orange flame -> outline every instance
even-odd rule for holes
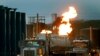
[[[43,30],[39,33],[44,34],[51,34],[53,32],[49,30]]]
[[[69,7],[69,11],[64,13],[65,14],[62,14],[63,17],[61,23],[59,27],[59,35],[69,35],[67,34],[71,33],[72,30],[70,20],[71,18],[75,18],[77,15],[76,11],[74,7]]]

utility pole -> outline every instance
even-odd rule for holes
[[[91,26],[90,27],[90,40],[92,43],[93,39],[92,41],[93,35],[93,30]]]
[[[36,37],[39,31],[39,14],[37,13],[36,19],[37,17],[36,28]]]

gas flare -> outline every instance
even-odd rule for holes
[[[62,14],[63,17],[61,23],[59,27],[59,35],[69,35],[67,34],[71,33],[72,29],[70,21],[71,18],[75,18],[77,15],[76,9],[73,7],[69,7],[69,11]]]

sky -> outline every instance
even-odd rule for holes
[[[13,8],[17,8],[17,11],[24,12],[25,12],[27,16],[27,20],[28,22],[28,17],[31,16],[36,16],[36,15],[38,12],[40,16],[45,16],[47,24],[48,23],[50,23],[52,21],[51,16],[51,14],[56,13],[59,15],[60,15],[65,12],[67,11],[69,6],[74,6],[76,9],[78,14],[77,18],[80,19],[84,19],[85,20],[90,19],[88,20],[95,19],[100,19],[100,0],[0,0],[0,5],[2,5]]]

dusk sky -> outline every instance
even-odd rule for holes
[[[51,14],[56,13],[59,15],[60,15],[68,10],[68,6],[74,6],[77,10],[78,16],[76,16],[80,19],[85,19],[83,20],[90,19],[100,19],[100,0],[0,0],[0,5],[2,5],[13,8],[17,8],[17,11],[24,12],[28,15],[26,16],[36,16],[37,12],[38,13],[42,16],[45,16],[47,21],[51,21]]]

